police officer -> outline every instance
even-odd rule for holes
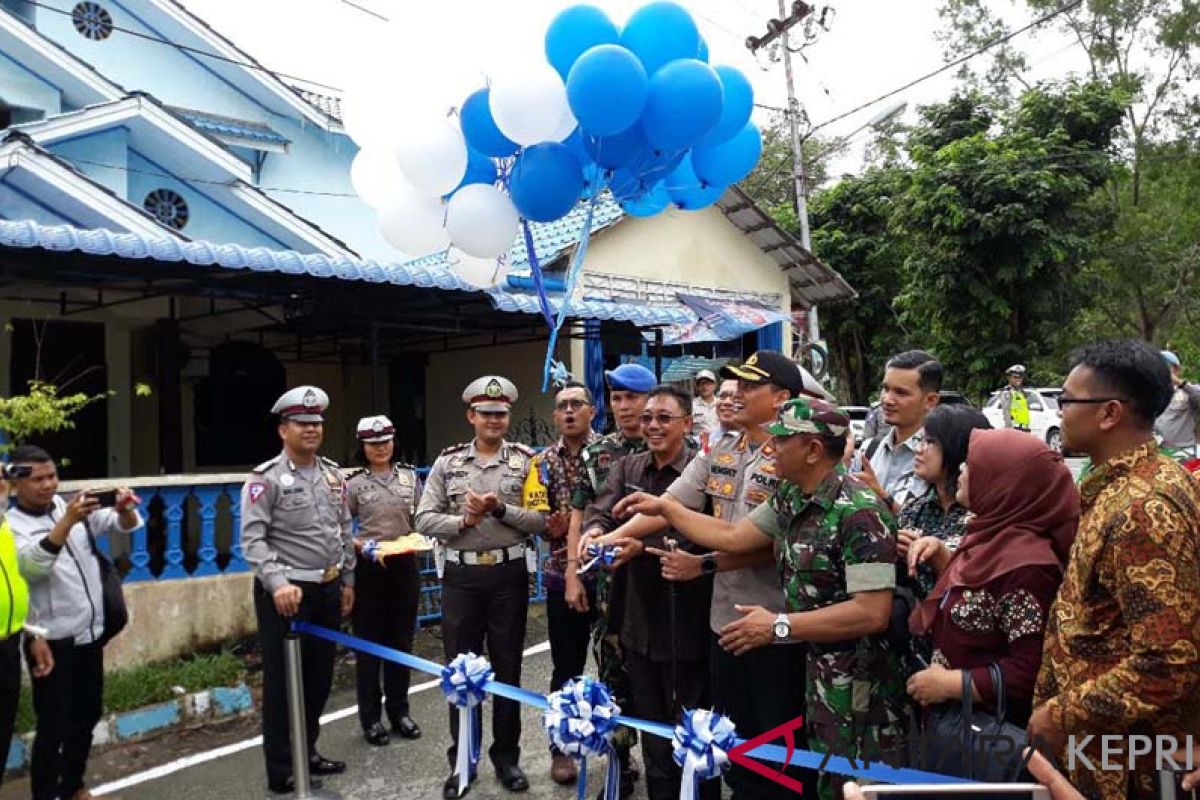
[[[528,606],[527,538],[546,529],[544,513],[522,508],[522,492],[534,452],[522,444],[506,441],[512,405],[519,395],[516,388],[508,379],[490,374],[471,383],[463,393],[467,419],[476,432],[473,441],[443,450],[432,468],[417,511],[417,531],[445,543],[445,566],[442,594],[442,634],[447,661],[466,651],[481,653],[486,636],[488,655],[498,681],[519,686]],[[518,765],[521,724],[519,703],[498,697],[494,700],[492,745],[489,754],[500,782],[511,792],[527,791],[528,781]],[[456,760],[458,713],[450,708],[451,744],[448,755],[452,770]],[[458,798],[459,777],[452,772],[443,786],[444,798]]]
[[[1023,386],[1026,374],[1026,368],[1020,364],[1016,364],[1009,367],[1006,373],[1008,384],[1000,393],[999,404],[1002,413],[1003,427],[1029,431],[1031,423],[1028,398]]]
[[[365,468],[347,477],[349,508],[358,521],[356,581],[356,599],[352,619],[356,637],[406,652],[412,651],[420,593],[420,577],[415,553],[396,554],[376,559],[362,549],[370,542],[380,543],[394,540],[411,533],[422,486],[412,466],[397,462],[394,457],[395,425],[383,415],[361,418],[356,428],[360,462]],[[359,720],[367,742],[378,747],[388,744],[391,739],[381,720],[384,698],[392,731],[406,739],[420,738],[421,730],[409,714],[409,668],[362,652],[355,655]]]
[[[271,410],[281,416],[278,430],[284,452],[256,467],[241,490],[242,551],[255,572],[254,600],[263,662],[263,739],[269,790],[281,794],[295,791],[289,737],[283,644],[290,622],[297,620],[336,629],[353,607],[355,555],[346,487],[337,464],[316,454],[323,440],[323,413],[330,403],[327,394],[315,386],[300,386],[282,394]],[[325,639],[302,638],[303,687],[310,770],[319,776],[344,772],[346,763],[322,758],[315,749],[321,715],[330,692],[336,646]]]

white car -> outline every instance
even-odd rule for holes
[[[851,432],[854,437],[856,447],[862,443],[866,419],[871,409],[865,406],[842,406],[840,409],[850,417],[850,424]]]
[[[1025,388],[1029,404],[1031,433],[1037,436],[1054,450],[1061,450],[1061,410],[1057,399],[1063,390],[1056,388]],[[1003,412],[1000,406],[1000,390],[991,394],[982,412],[995,429],[1003,427]]]

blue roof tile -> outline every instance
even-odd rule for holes
[[[263,124],[231,118],[191,109],[171,107],[171,111],[202,131],[213,136],[230,136],[242,139],[278,145],[287,145],[291,143],[289,139]]]

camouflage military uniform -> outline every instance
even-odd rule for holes
[[[596,584],[597,615],[592,634],[592,651],[597,664],[599,679],[609,687],[619,705],[629,714],[631,700],[628,678],[622,663],[618,640],[623,614],[624,574],[623,570],[615,574],[601,570],[597,573]],[[614,464],[626,456],[646,451],[644,440],[627,438],[618,431],[605,436],[582,451],[583,469],[577,480],[571,503],[573,509],[583,511],[592,503],[605,483]],[[614,743],[627,751],[638,741],[634,729],[620,727],[614,737]]]
[[[751,514],[750,520],[773,540],[776,560],[790,612],[811,611],[850,600],[854,593],[892,588],[895,581],[895,520],[869,488],[851,477],[831,473],[809,497],[793,484],[783,481],[774,497]],[[810,747],[819,752],[898,765],[903,761],[907,701],[903,672],[881,635],[854,641],[811,645],[807,664],[806,723]],[[818,794],[824,798],[834,798],[839,781],[823,775]]]

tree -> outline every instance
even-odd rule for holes
[[[82,393],[60,395],[57,386],[40,380],[31,380],[29,384],[29,394],[0,399],[0,429],[7,437],[7,441],[0,446],[0,453],[7,453],[34,435],[74,428],[73,416],[85,406],[105,398],[107,394],[89,395]]]
[[[905,263],[906,281],[898,302],[906,325],[927,332],[929,344],[968,392],[984,395],[1009,363],[1030,360],[1056,346],[1062,322],[1076,313],[1078,301],[1074,280],[1083,262],[1094,253],[1098,234],[1112,220],[1107,208],[1091,200],[1112,175],[1111,145],[1120,125],[1125,96],[1120,89],[1097,82],[1038,87],[1024,93],[1014,106],[997,110],[995,101],[974,91],[922,111],[923,123],[910,134],[909,153],[914,165],[909,188],[894,219],[893,232],[906,236],[911,249]]]
[[[796,234],[799,228],[795,207],[795,184],[793,174],[793,150],[789,123],[785,115],[778,113],[762,128],[763,146],[762,155],[753,173],[742,182],[742,187],[782,228]],[[802,149],[805,159],[806,183],[810,194],[827,180],[826,160],[821,154],[831,146],[830,142],[817,137],[803,139]]]

